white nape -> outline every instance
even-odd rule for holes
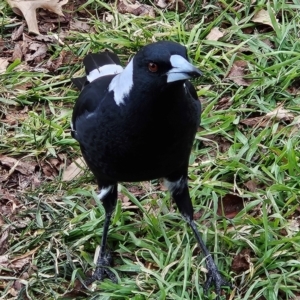
[[[195,67],[184,58],[182,56],[178,55],[171,55],[170,60],[171,66],[172,64],[172,69],[167,72],[167,82],[173,82],[181,80],[185,80],[191,78],[191,76],[186,73],[195,71]]]
[[[109,75],[113,75],[121,73],[123,71],[123,67],[119,65],[115,64],[108,64],[93,70],[87,75],[87,81],[90,82],[91,82],[101,77]]]
[[[102,188],[99,194],[98,195],[98,199],[100,200],[104,198],[105,198],[105,197],[111,190],[114,186],[112,185],[107,187]]]
[[[118,106],[121,104],[125,104],[124,99],[127,95],[128,96],[132,88],[133,84],[133,58],[128,64],[125,68],[124,71],[113,78],[109,86],[109,91],[113,91],[114,93],[114,100]]]

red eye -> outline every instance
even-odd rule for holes
[[[148,68],[150,72],[157,72],[158,71],[158,67],[157,64],[153,63],[154,62],[150,62],[148,65]]]

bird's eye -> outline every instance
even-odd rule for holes
[[[150,72],[157,72],[158,70],[158,65],[152,62],[148,63],[148,68]]]

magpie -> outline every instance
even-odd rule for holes
[[[201,71],[189,62],[186,48],[178,43],[167,41],[160,41],[142,47],[130,61],[124,70],[116,53],[107,51],[102,53],[88,54],[83,61],[86,73],[85,77],[71,79],[81,91],[73,110],[71,129],[72,136],[79,142],[82,154],[88,166],[96,178],[100,192],[98,196],[101,200],[105,209],[105,218],[101,243],[95,273],[86,281],[87,285],[96,280],[102,280],[107,276],[115,281],[114,275],[108,268],[111,263],[111,257],[106,248],[108,231],[111,217],[117,202],[117,182],[136,182],[164,178],[171,195],[184,219],[190,226],[201,249],[206,257],[207,272],[207,279],[204,287],[205,293],[213,283],[216,289],[217,299],[220,299],[221,286],[231,286],[228,282],[224,280],[203,241],[193,219],[193,209],[188,187],[188,168],[189,158],[197,129],[200,123],[201,107],[196,91],[189,79],[201,76]]]

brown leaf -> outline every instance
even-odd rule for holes
[[[6,72],[6,69],[9,64],[8,60],[10,59],[7,58],[0,58],[0,74],[2,74]]]
[[[32,33],[39,34],[36,15],[36,11],[39,7],[53,12],[61,16],[63,16],[62,10],[62,6],[68,2],[68,0],[7,0],[8,3],[12,8],[15,13],[24,17],[28,26],[28,31]]]
[[[232,264],[231,268],[234,273],[239,274],[246,271],[250,269],[252,265],[251,260],[251,249],[243,249],[240,253],[233,258]]]
[[[230,79],[236,83],[237,84],[243,86],[248,86],[252,83],[248,80],[246,80],[243,78],[245,75],[245,69],[247,66],[247,62],[239,60],[240,61],[235,61],[232,66],[231,69],[226,77],[229,79]]]
[[[18,59],[22,60],[23,55],[22,51],[22,47],[20,43],[16,43],[14,49],[13,55],[12,56],[11,61],[16,61],[14,60]]]
[[[270,26],[274,29],[270,16],[269,12],[263,9],[262,9],[256,13],[255,14],[252,19],[253,22],[258,23],[259,23]],[[276,21],[278,21],[277,18]]]
[[[14,42],[15,41],[21,38],[22,35],[24,30],[25,24],[21,24],[21,26],[20,26],[14,30],[11,36],[11,38]]]
[[[253,126],[260,127],[266,127],[267,125],[268,124],[264,121],[262,116],[258,117],[257,117],[245,119],[244,119],[239,122],[245,125],[253,127]]]
[[[84,170],[85,167],[86,169],[86,164],[83,158],[81,157],[79,157],[67,167],[63,173],[62,177],[62,181],[70,181],[74,179],[74,178],[83,174]]]
[[[268,113],[267,113],[265,117],[268,119],[275,119],[278,121],[293,121],[294,117],[294,115],[289,111],[285,109],[281,106],[281,105],[277,107],[272,111]]]
[[[2,254],[6,252],[9,247],[8,241],[9,235],[9,231],[8,229],[3,232],[1,232],[0,241],[0,254]],[[0,264],[1,266],[1,262]]]
[[[244,184],[250,192],[256,192],[257,190],[258,184],[256,180],[250,180],[245,183]]]
[[[219,27],[214,27],[206,37],[207,40],[216,41],[220,39],[220,38],[224,36],[224,33],[219,30]]]
[[[73,30],[75,30],[81,32],[89,32],[91,27],[90,26],[87,22],[83,22],[78,20],[73,20],[75,21],[71,21],[70,25],[70,29]]]
[[[237,195],[231,194],[226,194],[225,196],[219,199],[217,213],[218,215],[223,216],[223,215],[228,218],[234,218],[244,207],[244,203],[243,198]]]
[[[231,107],[231,106],[233,102],[234,101],[230,101],[232,97],[226,96],[222,98],[216,103],[215,108],[217,110],[225,110],[230,107]]]
[[[29,54],[29,53],[25,55],[25,60],[26,62],[34,60],[37,63],[41,61],[46,55],[47,50],[47,46],[44,44],[34,42],[29,45],[29,50],[31,50],[32,54]]]
[[[166,8],[173,11],[178,10],[180,13],[185,11],[186,10],[186,6],[184,2],[181,0],[155,0],[155,2],[154,2],[157,7],[164,9]]]
[[[21,161],[11,157],[5,156],[0,154],[0,163],[1,165],[9,168],[9,174],[3,177],[7,177],[3,180],[3,178],[2,177],[2,181],[5,181],[15,170],[19,172],[24,175],[30,175],[34,173],[36,165],[30,164],[26,162]]]
[[[121,13],[129,13],[133,14],[137,16],[146,16],[155,17],[155,13],[153,7],[149,5],[143,4],[135,0],[119,0],[117,6],[118,11]]]

